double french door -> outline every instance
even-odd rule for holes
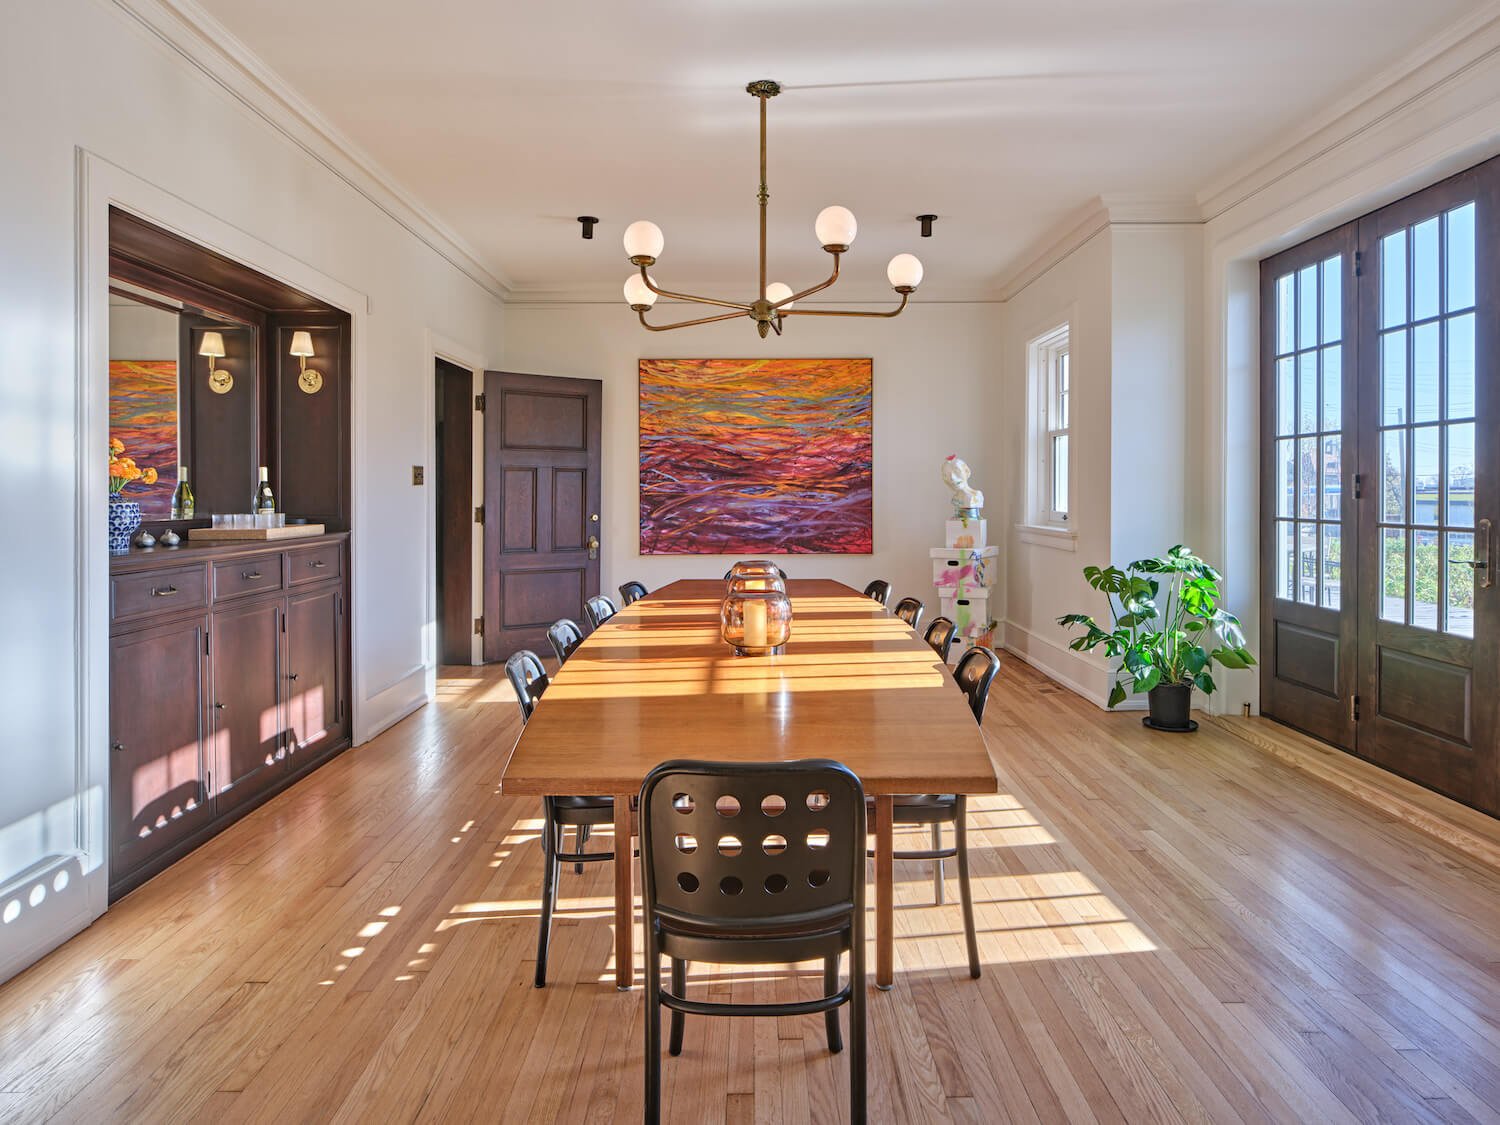
[[[1493,539],[1500,512],[1500,162],[1489,162],[1262,262],[1262,711],[1466,803],[1500,816],[1500,590],[1494,585]]]

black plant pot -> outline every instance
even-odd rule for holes
[[[1149,715],[1142,723],[1149,728],[1162,731],[1187,732],[1197,730],[1197,723],[1190,718],[1192,684],[1187,684],[1158,685],[1148,693]]]

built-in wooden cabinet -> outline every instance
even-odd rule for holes
[[[111,897],[118,897],[147,879],[304,772],[350,744],[347,535],[327,535],[297,545],[185,548],[139,552],[114,560],[111,581]]]

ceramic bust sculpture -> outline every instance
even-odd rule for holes
[[[969,483],[971,471],[966,462],[951,453],[943,462],[941,471],[943,479],[952,492],[952,501],[956,510],[977,510],[985,503],[982,491],[972,488]]]

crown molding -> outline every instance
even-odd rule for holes
[[[1290,143],[1280,141],[1248,157],[1196,195],[1204,221],[1212,221],[1304,167],[1375,128],[1388,119],[1428,99],[1476,67],[1500,55],[1500,0],[1492,0],[1392,63],[1349,94],[1308,119]]]
[[[241,105],[245,110],[268,125],[493,296],[504,302],[512,286],[502,272],[484,262],[477,251],[382,169],[375,159],[343,134],[234,35],[193,0],[111,0],[115,7]]]
[[[541,307],[586,304],[611,305],[626,309],[619,287],[611,283],[579,282],[570,284],[543,286],[513,287],[506,296],[507,307]],[[868,285],[844,287],[841,281],[839,293],[801,301],[799,305],[827,308],[860,306],[891,307],[897,302],[889,288]],[[998,303],[1001,299],[992,287],[975,287],[924,285],[911,299],[909,306],[941,304]],[[673,279],[674,291],[726,295],[724,285],[700,284]],[[692,303],[663,299],[657,302],[657,308],[679,307],[686,308],[695,307]]]

